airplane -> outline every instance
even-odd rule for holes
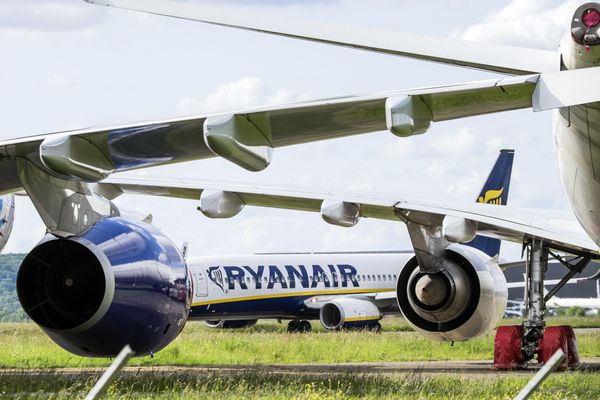
[[[570,271],[565,278],[570,278],[585,268],[589,261],[600,257],[597,223],[598,196],[593,173],[598,152],[592,139],[597,129],[595,102],[599,100],[598,68],[592,65],[600,49],[595,27],[600,4],[590,3],[575,10],[570,35],[561,48],[561,53],[349,29],[337,30],[334,25],[289,24],[281,18],[273,23],[292,36],[366,49],[514,75],[494,80],[253,108],[225,113],[76,130],[0,141],[0,196],[25,192],[43,220],[48,232],[23,261],[17,279],[17,290],[23,310],[58,344],[74,354],[93,357],[114,356],[128,343],[139,357],[157,352],[175,339],[185,325],[191,305],[191,275],[180,250],[164,233],[147,222],[125,217],[112,200],[127,192],[170,196],[196,200],[205,215],[220,218],[236,216],[246,204],[319,212],[327,223],[351,227],[363,217],[405,222],[415,251],[414,261],[400,273],[398,297],[402,313],[420,330],[440,339],[463,327],[465,318],[475,309],[478,290],[502,279],[496,264],[479,256],[476,250],[464,245],[479,235],[522,243],[530,260],[528,317],[523,325],[498,329],[494,364],[499,368],[521,367],[538,354],[543,362],[572,335],[572,330],[544,326],[545,299],[540,290],[548,256],[564,261]],[[563,179],[579,223],[570,215],[551,211],[495,207],[489,204],[455,205],[371,194],[301,191],[294,189],[190,182],[174,180],[118,180],[116,173],[218,156],[250,171],[262,171],[270,165],[274,148],[384,130],[401,137],[425,133],[434,122],[525,108],[540,110],[558,109],[557,148]],[[130,6],[138,9],[238,26],[253,18],[250,14],[238,15],[230,9],[212,12],[202,6],[153,0],[87,0],[96,4]],[[417,286],[421,289],[433,286],[443,299],[408,290]],[[268,17],[260,14],[257,24],[271,24]],[[559,252],[575,255],[578,259],[564,259]],[[436,301],[452,303],[442,309]],[[569,357],[569,366],[577,363],[576,357]]]
[[[306,332],[312,329],[309,319],[318,319],[324,328],[330,330],[366,328],[378,331],[382,328],[379,322],[385,315],[400,315],[396,297],[396,285],[400,270],[414,259],[414,251],[388,252],[342,252],[259,254],[240,256],[214,256],[190,258],[186,260],[192,274],[194,291],[189,319],[202,319],[208,327],[230,329],[250,327],[260,319],[289,319],[288,332]],[[514,150],[501,150],[475,202],[506,206],[508,198],[514,154]],[[471,318],[480,321],[486,317],[489,322],[484,326],[465,323],[470,331],[461,335],[473,338],[486,333],[504,314],[508,292],[499,280],[494,289],[494,301],[490,302]],[[499,257],[500,240],[478,236],[468,245],[487,255],[488,260]]]
[[[597,273],[591,276],[578,278],[572,278],[565,283],[567,285],[575,285],[582,282],[591,281],[596,281],[596,297],[559,297],[556,295],[557,289],[552,289],[555,293],[550,293],[545,286],[560,284],[560,280],[545,280],[543,292],[548,299],[545,304],[548,310],[564,308],[578,307],[591,310],[593,315],[597,315],[597,312],[600,308],[600,270]],[[528,293],[524,291],[524,301],[513,301],[513,306],[515,310],[523,310],[526,302]],[[527,288],[526,281],[521,282],[511,282],[507,283],[507,288]],[[507,268],[513,263],[505,264]],[[527,278],[526,273],[524,275],[525,281]]]

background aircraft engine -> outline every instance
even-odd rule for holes
[[[446,270],[436,274],[425,274],[420,271],[416,257],[412,258],[401,271],[397,284],[397,299],[402,313],[415,330],[434,340],[463,341],[478,337],[491,331],[503,315],[506,307],[508,292],[505,278],[496,261],[490,260],[488,256],[476,249],[462,245],[451,245],[446,251]]]
[[[320,321],[324,328],[331,330],[350,329],[374,327],[379,327],[379,321],[382,317],[378,307],[371,301],[357,298],[345,297],[325,303],[320,311]]]
[[[152,225],[120,218],[103,218],[92,227],[78,236],[63,238],[47,235],[26,257],[20,267],[17,279],[17,289],[20,302],[27,314],[59,345],[73,354],[91,357],[113,357],[128,343],[138,356],[154,353],[168,345],[183,329],[189,312],[191,293],[190,277],[184,259],[175,245]]]
[[[257,323],[257,320],[206,320],[208,321],[203,321],[205,325],[211,328],[220,329],[236,329],[249,328],[253,326]]]

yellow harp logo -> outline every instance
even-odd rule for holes
[[[502,188],[498,190],[489,190],[485,193],[485,197],[479,197],[478,200],[479,203],[484,203],[488,204],[501,205],[502,201],[501,197],[504,190],[504,188]]]

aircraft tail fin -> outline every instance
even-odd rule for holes
[[[507,203],[511,179],[514,156],[514,150],[502,149],[488,177],[475,201],[477,202],[498,205],[506,205]],[[478,235],[468,245],[484,252],[491,257],[497,256],[500,250],[501,240],[485,237]]]

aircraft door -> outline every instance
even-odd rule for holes
[[[208,294],[208,283],[205,275],[202,269],[201,268],[196,270],[195,270],[194,274],[195,280],[195,296],[200,297],[206,297]]]

